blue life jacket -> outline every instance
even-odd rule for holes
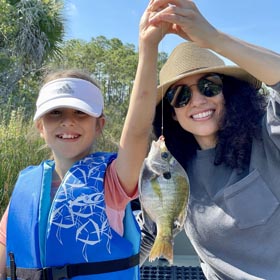
[[[50,196],[51,183],[54,166],[54,161],[44,161],[38,166],[31,166],[21,172],[13,191],[9,208],[7,228],[7,274],[10,279],[59,279],[72,278],[85,280],[90,279],[140,279],[139,264],[140,230],[129,203],[126,209],[124,221],[124,236],[122,237],[110,227],[105,210],[105,203],[103,179],[108,164],[117,157],[114,153],[94,153],[75,163],[66,174],[52,202]]]

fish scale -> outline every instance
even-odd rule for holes
[[[176,228],[177,233],[183,229],[184,224],[186,217],[187,204],[189,195],[189,182],[188,177],[184,169],[168,150],[165,144],[164,138],[162,135],[157,141],[153,141],[147,158],[144,160],[139,179],[139,196],[143,213],[148,216],[156,225],[157,233],[154,243],[149,255],[149,260],[153,261],[158,258],[163,257],[168,260],[171,265],[173,262],[173,251],[174,229]]]

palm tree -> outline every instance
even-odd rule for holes
[[[49,55],[56,55],[60,53],[59,43],[62,43],[64,33],[63,22],[61,11],[63,7],[61,1],[51,0],[40,0],[42,1],[34,0],[17,1],[15,6],[18,19],[18,30],[15,42],[15,47],[27,68],[31,65],[40,66]]]
[[[0,71],[0,96],[5,104],[10,95],[18,90],[20,85],[19,80],[27,77],[31,74],[34,76],[42,67],[45,61],[51,57],[55,57],[60,55],[60,46],[63,41],[64,31],[64,20],[62,16],[63,2],[59,0],[0,0],[0,6],[5,8],[6,14],[2,14],[0,22],[0,26],[5,28],[0,28],[6,32],[0,34],[0,63],[5,62],[5,66]]]

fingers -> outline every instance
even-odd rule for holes
[[[188,25],[188,21],[190,17],[187,15],[191,12],[189,10],[183,7],[179,7],[172,4],[172,5],[169,4],[167,5],[164,4],[160,6],[159,5],[151,6],[151,10],[152,10],[156,8],[158,10],[153,12],[153,13],[149,19],[149,23],[155,26],[164,25],[165,27],[165,33],[172,33],[180,35],[180,36],[185,38],[187,37],[185,33],[180,31],[183,29],[181,28]],[[155,0],[155,4],[159,1]]]
[[[171,7],[173,6],[177,7],[186,8],[195,6],[194,2],[190,0],[154,0],[150,2],[150,8],[154,11],[162,10],[163,9],[167,7]]]
[[[151,8],[155,10],[161,9],[168,6],[173,5],[180,6],[184,3],[181,2],[186,2],[186,0],[185,1],[179,0],[153,0],[153,3],[151,3]]]
[[[161,34],[163,38],[167,34],[176,34],[183,38],[187,40],[193,41],[197,43],[202,46],[208,44],[207,42],[212,35],[215,30],[203,16],[198,9],[194,2],[190,0],[150,0],[147,10],[148,15],[147,20],[147,25],[160,29]]]
[[[150,19],[150,23],[155,24],[156,24],[161,21],[165,21],[171,23],[182,25],[187,23],[187,21],[192,20],[195,16],[200,14],[197,8],[193,2],[194,1],[184,0],[175,0],[171,1],[161,0],[154,0],[153,4],[150,6],[150,10],[156,12],[152,18]]]
[[[205,47],[214,42],[214,39],[217,35],[217,31],[204,17],[200,12],[196,5],[193,1],[187,0],[154,0],[150,7],[151,11],[153,11],[153,15],[149,19],[149,23],[156,26],[160,24],[164,24],[169,27],[166,33],[171,33],[176,34],[185,39],[195,42],[200,46]]]
[[[166,33],[167,28],[165,23],[158,22],[158,23],[151,24],[150,21],[157,13],[158,12],[154,10],[153,5],[153,3],[157,0],[151,0],[148,5],[144,13],[141,18],[139,32],[139,38],[141,43],[144,43],[150,45],[151,47],[158,46],[159,43],[165,35]]]
[[[171,1],[161,0],[151,0],[146,10],[149,15],[148,18],[149,25],[153,26],[157,28],[160,28],[162,36],[163,36],[171,31],[172,29],[173,22],[169,22],[166,20],[162,20],[166,14],[167,15],[171,13],[170,8],[172,6],[169,2]],[[176,3],[177,1],[172,0]]]

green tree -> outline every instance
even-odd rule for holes
[[[34,78],[36,83],[45,63],[50,57],[58,57],[60,54],[61,43],[63,42],[64,28],[64,20],[62,17],[63,2],[56,0],[27,0],[0,0],[1,15],[0,24],[0,62],[1,66],[0,71],[0,88],[1,104],[6,106],[9,104],[16,107],[23,103],[34,103],[34,93],[33,86],[34,82],[30,82],[30,79]]]

